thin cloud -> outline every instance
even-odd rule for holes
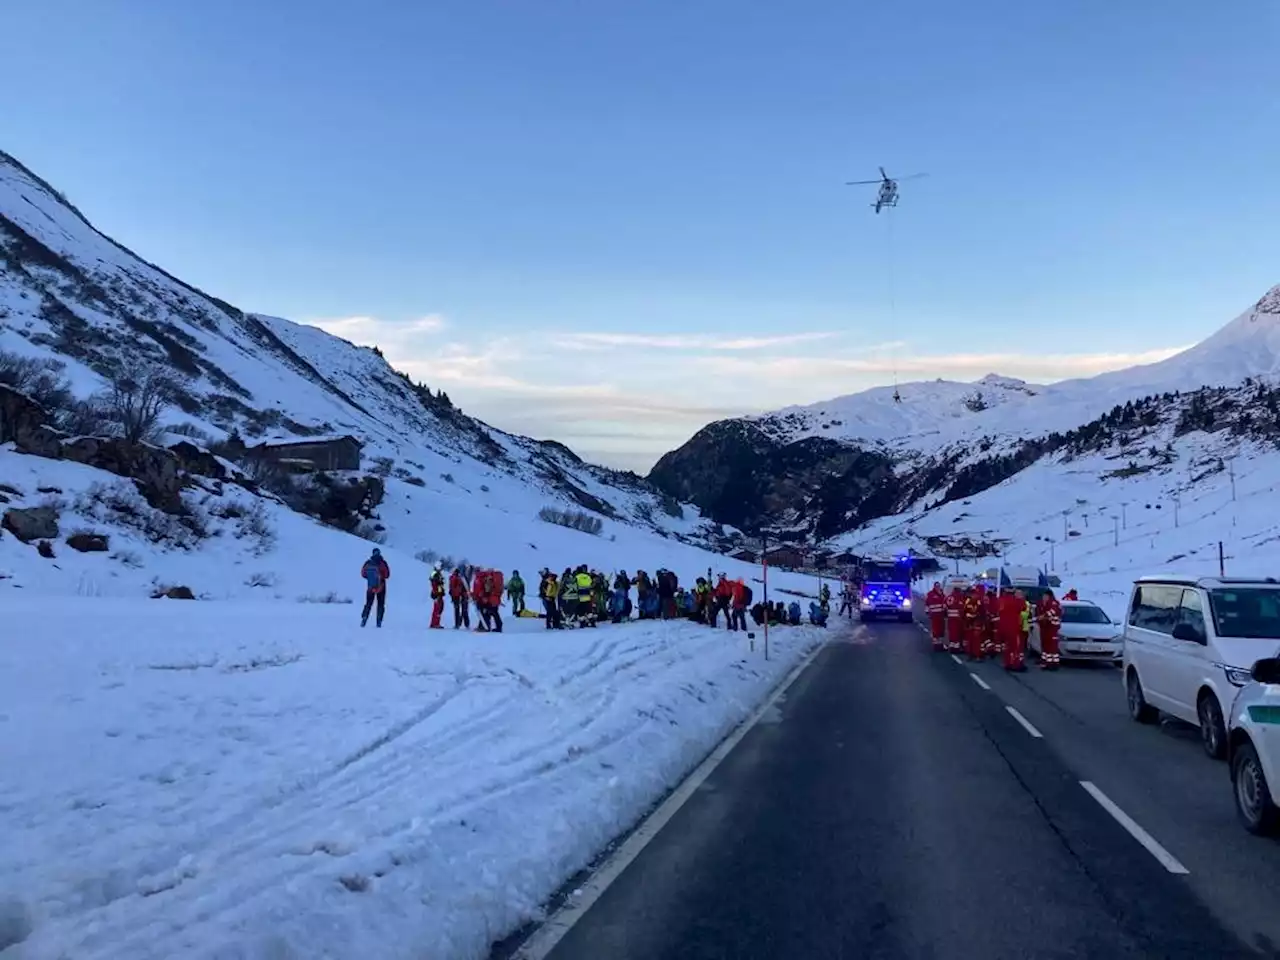
[[[839,335],[834,332],[811,332],[771,336],[745,337],[727,337],[704,334],[644,334],[587,332],[578,334],[556,336],[553,340],[558,348],[599,351],[622,347],[632,347],[644,349],[691,349],[729,351],[748,351],[788,346],[833,338]]]
[[[355,316],[325,319],[313,319],[305,322],[358,345],[380,345],[375,341],[384,340],[401,341],[426,334],[440,332],[448,326],[446,319],[440,314],[429,314],[418,318],[402,321],[388,321],[369,316]]]
[[[772,357],[764,358],[704,357],[697,361],[705,372],[728,376],[753,376],[778,381],[812,381],[853,376],[873,377],[889,375],[929,377],[975,377],[995,372],[1036,381],[1053,381],[1094,375],[1137,365],[1159,362],[1181,352],[1186,347],[1172,347],[1132,353],[1043,354],[985,353],[938,355],[911,355],[899,357]]]
[[[710,334],[655,334],[592,332],[470,338],[437,313],[407,320],[387,321],[364,315],[316,320],[311,324],[357,344],[378,346],[391,365],[434,388],[444,387],[464,410],[505,430],[537,437],[553,437],[577,449],[580,440],[594,453],[612,452],[608,460],[641,463],[679,445],[706,423],[855,392],[899,378],[972,380],[992,371],[1041,383],[1076,378],[1166,359],[1182,347],[1127,353],[1029,354],[1008,352],[914,355],[905,341],[865,343],[825,353],[785,349],[842,337],[836,332],[805,332],[755,336],[720,337]],[[577,352],[601,353],[625,351],[625,363]]]

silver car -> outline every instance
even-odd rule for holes
[[[1121,625],[1111,621],[1103,610],[1092,602],[1075,600],[1060,601],[1062,620],[1059,636],[1060,655],[1063,660],[1094,661],[1120,664],[1123,656],[1124,644]],[[1038,624],[1032,629],[1028,642],[1029,647],[1037,656],[1042,652]]]

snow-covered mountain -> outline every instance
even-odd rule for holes
[[[823,540],[881,516],[893,514],[925,498],[946,499],[963,494],[955,490],[956,472],[966,466],[981,474],[980,464],[1022,451],[1014,473],[1038,459],[1024,443],[1073,431],[1141,398],[1180,394],[1206,386],[1236,387],[1249,382],[1270,382],[1280,375],[1280,290],[1278,286],[1207,340],[1165,360],[1092,377],[1041,385],[992,374],[970,384],[943,380],[882,387],[810,405],[709,425],[683,446],[660,459],[649,478],[668,493],[699,504],[715,518],[746,527],[782,520],[784,527]],[[1009,462],[986,474],[1008,476]]]
[[[173,403],[162,415],[163,445],[183,440],[214,449],[234,436],[250,445],[348,435],[362,441],[361,468],[384,476],[385,498],[370,522],[380,540],[413,553],[431,550],[460,555],[504,526],[520,543],[537,541],[524,527],[544,528],[537,515],[545,508],[561,513],[583,511],[604,525],[597,537],[573,536],[603,542],[623,529],[680,543],[703,545],[719,535],[694,507],[681,504],[634,475],[587,464],[562,445],[506,434],[462,413],[444,396],[392,369],[376,349],[356,346],[316,328],[243,311],[180,280],[101,233],[55,189],[8,154],[0,153],[0,358],[4,365],[28,359],[68,388],[67,403],[106,391],[121,375],[144,364],[173,377]],[[26,458],[0,451],[0,459],[22,475],[60,473],[44,486],[101,483],[100,471],[17,468]],[[29,508],[43,495],[12,480],[7,506]],[[570,559],[545,557],[549,565]]]
[[[1246,379],[1280,375],[1280,289],[1278,285],[1242,314],[1202,342],[1167,359],[1094,376],[1039,385],[993,373],[970,383],[941,380],[906,383],[897,388],[882,387],[809,405],[790,407],[751,418],[772,436],[786,443],[814,435],[924,454],[977,437],[1028,434],[1070,429],[1095,418],[1118,404],[1152,394],[1193,390],[1201,386],[1238,385]]]

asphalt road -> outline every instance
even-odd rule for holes
[[[1124,791],[1108,779],[1114,769],[1137,783],[1125,755],[1143,748],[1133,737],[1152,739],[1159,754],[1180,750],[1195,767],[1197,744],[1124,725],[1114,761],[1094,761],[1087,776],[1073,766],[1076,754],[1105,753],[1113,748],[1089,721],[1120,701],[1115,671],[1096,677],[1066,673],[1017,680],[993,669],[986,690],[947,655],[933,654],[916,625],[885,624],[842,628],[777,705],[742,741],[558,943],[550,960],[749,960],[759,958],[842,960],[1037,960],[1041,958],[1223,958],[1254,956],[1201,899],[1197,878],[1171,874],[1080,785],[1090,777],[1122,806],[1140,787]],[[1031,737],[999,697],[1004,688],[1028,701],[1028,717],[1045,717],[1044,738]],[[1088,719],[1073,719],[1052,698],[1072,699],[1066,684],[1086,691]],[[1181,795],[1163,799],[1190,816],[1200,809]],[[1207,776],[1231,804],[1223,771],[1210,769]],[[1129,812],[1140,820],[1143,809],[1135,802]],[[1062,679],[1061,690],[1041,690]]]

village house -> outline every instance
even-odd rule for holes
[[[798,569],[804,566],[804,557],[802,551],[794,547],[784,545],[768,549],[766,556],[769,566],[793,569]]]
[[[360,470],[362,442],[351,435],[344,435],[286,441],[268,441],[251,448],[251,453],[264,459],[279,462],[286,462],[291,465],[309,464],[314,470]]]

